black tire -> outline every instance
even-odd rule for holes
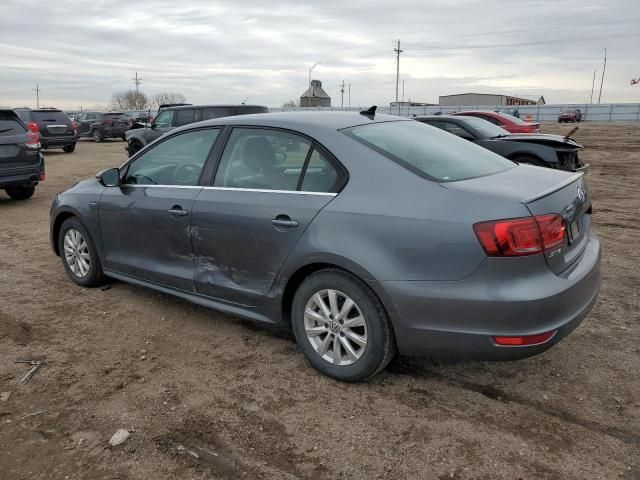
[[[63,147],[63,151],[67,153],[71,153],[75,151],[76,146],[75,142],[74,144],[68,145]]]
[[[127,136],[123,135],[122,134],[121,139],[126,142],[126,137]]]
[[[295,293],[291,313],[293,330],[298,344],[313,368],[330,377],[345,382],[358,382],[372,377],[385,368],[395,355],[396,347],[390,321],[380,300],[376,295],[363,281],[344,271],[336,269],[325,269],[312,274],[304,280]],[[367,342],[361,357],[348,365],[335,365],[322,357],[315,349],[305,332],[304,317],[307,304],[314,294],[327,289],[332,289],[345,294],[354,301],[365,320]]]
[[[76,217],[72,217],[64,221],[60,229],[58,236],[58,245],[61,261],[69,277],[78,285],[89,288],[101,285],[105,279],[95,245],[89,233]],[[88,248],[89,262],[89,267],[87,273],[83,276],[78,275],[73,271],[68,262],[65,255],[65,236],[69,230],[75,230],[82,236]]]
[[[10,186],[4,188],[8,196],[15,200],[25,200],[30,198],[34,195],[35,191],[35,186]]]
[[[143,148],[143,146],[140,142],[136,141],[133,141],[129,143],[128,148],[128,156],[131,157],[141,149]]]
[[[104,137],[102,133],[99,129],[95,128],[92,132],[92,136],[95,142],[98,143],[102,142],[104,139]]]
[[[542,167],[548,167],[548,165],[544,162],[538,158],[532,156],[528,156],[524,155],[520,156],[513,159],[516,163],[532,165]]]

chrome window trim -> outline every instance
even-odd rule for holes
[[[201,186],[190,186],[168,185],[157,185],[121,184],[120,187],[141,188],[160,188],[158,187],[167,188],[192,189],[214,190],[225,191],[234,191],[245,192],[266,193],[290,194],[307,195],[312,195],[329,196],[336,197],[337,193],[322,192],[300,191],[279,190],[259,189],[241,188],[223,187]]]

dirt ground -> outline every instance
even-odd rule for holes
[[[594,224],[604,244],[602,291],[593,312],[574,333],[550,351],[531,359],[506,363],[463,362],[399,359],[369,383],[346,385],[329,379],[310,369],[289,334],[260,328],[250,323],[145,289],[115,282],[102,289],[81,289],[71,282],[48,244],[49,209],[54,193],[125,159],[122,141],[114,140],[99,144],[81,140],[75,153],[46,152],[47,178],[30,201],[14,202],[0,191],[0,392],[11,392],[8,400],[0,396],[0,479],[161,479],[258,478],[281,479],[349,478],[484,479],[640,479],[640,228],[640,125],[585,124],[575,137],[586,146],[583,156],[592,166],[589,179],[594,198]],[[46,359],[46,363],[26,385],[17,385],[30,367],[15,360],[26,357]],[[130,439],[118,447],[109,447],[108,440],[119,427],[131,431]],[[568,131],[572,126],[544,125],[545,132]]]

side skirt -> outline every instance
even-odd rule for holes
[[[279,323],[250,307],[245,307],[224,303],[192,292],[176,289],[135,277],[104,269],[103,272],[106,276],[128,283],[152,289],[157,291],[184,299],[192,303],[200,305],[204,307],[253,321],[269,324],[277,324]]]

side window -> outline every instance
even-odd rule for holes
[[[222,156],[214,182],[214,186],[220,187],[296,191],[305,161],[311,147],[311,142],[300,136],[291,133],[272,130],[253,128],[235,128],[230,136]]]
[[[168,111],[166,110],[158,114],[154,121],[153,125],[158,128],[163,128],[170,127],[174,112],[174,111],[170,110]]]
[[[232,114],[230,107],[213,107],[211,108],[207,108],[203,109],[202,114],[202,120],[207,120],[222,117],[228,116]]]
[[[502,123],[498,119],[491,116],[481,116],[479,115],[478,117],[488,121],[496,125],[500,125]]]
[[[197,184],[201,172],[213,145],[219,133],[219,129],[207,129],[188,132],[169,138],[146,152],[129,166],[124,183],[132,185],[162,185],[193,186]]]
[[[194,122],[194,109],[182,109],[176,111],[176,118],[174,124],[176,127],[186,125]]]
[[[311,155],[306,169],[301,187],[301,191],[318,192],[325,193],[335,191],[336,184],[338,180],[338,172],[334,166],[315,148]]]
[[[438,127],[451,133],[457,136],[468,139],[474,139],[473,135],[465,129],[457,124],[450,122],[439,122],[440,124]]]

